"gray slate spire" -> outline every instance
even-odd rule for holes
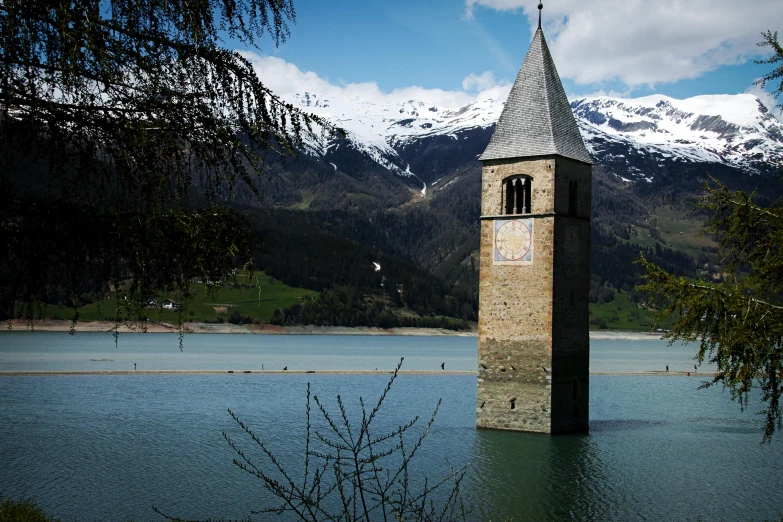
[[[592,165],[592,160],[584,144],[569,103],[545,40],[542,29],[538,28],[530,48],[513,86],[489,144],[479,160],[505,159],[556,154]]]

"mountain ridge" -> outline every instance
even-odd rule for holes
[[[452,109],[413,100],[398,103],[376,104],[359,100],[332,100],[310,92],[294,97],[301,108],[314,111],[347,131],[345,136],[312,137],[297,160],[275,165],[270,181],[260,187],[273,209],[258,223],[276,222],[269,253],[256,255],[260,268],[290,284],[317,290],[329,284],[330,274],[345,274],[330,284],[351,287],[359,292],[335,298],[353,302],[362,295],[386,294],[387,303],[397,303],[396,284],[404,285],[407,301],[422,317],[443,314],[469,321],[476,319],[481,178],[479,157],[488,144],[503,105],[490,97]],[[571,108],[595,162],[592,188],[591,307],[611,306],[616,294],[624,311],[603,314],[609,328],[629,320],[639,328],[649,324],[649,312],[634,288],[641,283],[641,268],[634,262],[641,253],[673,274],[718,281],[723,275],[714,238],[699,235],[705,214],[693,208],[692,200],[702,194],[708,173],[732,188],[756,193],[760,203],[768,204],[783,193],[783,176],[768,175],[783,156],[783,127],[753,95],[734,95],[726,97],[698,97],[682,101],[655,95],[632,101],[606,97],[572,99]],[[314,321],[331,307],[305,306]],[[392,275],[396,260],[409,268]],[[375,275],[373,265],[377,260],[384,267]],[[371,277],[387,277],[384,286]]]
[[[750,94],[706,95],[679,100],[661,95],[632,99],[605,97],[580,97],[570,103],[584,141],[596,163],[609,167],[609,171],[620,171],[625,157],[626,172],[614,172],[628,181],[651,181],[655,173],[643,172],[629,155],[652,154],[663,164],[671,162],[722,164],[757,174],[768,172],[768,165],[783,162],[783,123],[777,120],[758,98]],[[465,133],[486,134],[480,130],[493,129],[504,103],[492,98],[484,98],[457,108],[440,107],[413,100],[397,103],[377,104],[365,101],[331,101],[313,93],[291,96],[291,102],[325,117],[332,123],[346,130],[348,143],[388,170],[400,176],[419,178],[425,191],[431,176],[416,171],[401,152],[420,141],[444,138],[456,141],[470,139]],[[309,142],[308,152],[326,159],[335,146],[336,140],[312,138]],[[630,154],[622,154],[621,149],[629,149]]]

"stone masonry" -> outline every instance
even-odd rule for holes
[[[478,391],[477,396],[477,427],[550,433],[586,431],[588,418],[589,354],[588,323],[589,261],[589,231],[591,166],[585,163],[554,155],[543,157],[485,161],[483,169],[480,274]],[[495,220],[516,217],[502,214],[503,179],[520,174],[531,176],[531,212],[518,216],[533,219],[533,263],[525,265],[501,265],[493,263],[493,224]],[[577,182],[576,211],[575,216],[569,206],[569,182]]]

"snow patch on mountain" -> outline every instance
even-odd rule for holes
[[[302,108],[328,119],[331,123],[345,131],[350,142],[356,149],[372,158],[376,163],[401,176],[419,178],[402,159],[396,149],[406,143],[432,135],[447,135],[456,140],[458,131],[470,128],[493,126],[501,114],[503,104],[491,99],[486,99],[458,108],[446,108],[434,106],[415,100],[385,104],[376,104],[362,100],[346,100],[332,101],[317,94],[317,93],[294,94],[289,101]],[[315,134],[307,140],[309,150],[325,157],[337,142],[335,138],[325,140]],[[422,196],[426,195],[426,183],[422,182]]]
[[[758,172],[766,165],[783,159],[783,126],[755,96],[749,94],[700,96],[679,101],[659,94],[636,99],[622,99],[602,97],[575,99],[571,104],[585,142],[594,157],[600,157],[607,142],[619,142],[630,148],[652,151],[665,158],[695,162],[717,162]]]
[[[660,95],[631,99],[600,97],[574,99],[571,105],[586,144],[599,164],[609,154],[615,166],[625,155],[625,150],[631,155],[652,155],[662,162],[673,161],[721,163],[755,172],[762,172],[766,165],[783,160],[783,124],[774,117],[758,98],[750,94],[701,96],[679,100]],[[475,128],[488,128],[497,123],[505,101],[493,98],[484,98],[460,107],[441,107],[414,100],[395,103],[379,104],[357,99],[330,100],[316,93],[307,92],[289,97],[291,102],[304,109],[324,117],[346,131],[350,146],[367,155],[383,167],[401,176],[418,177],[397,152],[414,141],[442,135],[457,141],[464,131]],[[326,157],[339,146],[340,140],[314,137],[308,141],[308,152]],[[640,179],[641,173],[629,161],[626,179]],[[423,181],[422,195],[426,194],[426,186]]]
[[[485,99],[459,108],[446,108],[433,106],[413,100],[394,104],[375,104],[365,101],[344,100],[336,104],[328,100],[323,100],[315,93],[294,94],[292,101],[297,105],[327,119],[335,125],[345,130],[349,137],[364,150],[371,154],[387,156],[387,160],[398,166],[399,157],[393,147],[405,142],[432,135],[448,135],[457,140],[456,133],[465,129],[479,127],[488,127],[494,125],[499,118],[503,105],[492,99]]]

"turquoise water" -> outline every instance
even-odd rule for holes
[[[476,371],[476,345],[475,337],[437,337],[278,335],[203,334],[186,336],[183,352],[179,350],[177,336],[172,334],[121,334],[117,349],[110,333],[80,333],[73,336],[53,332],[0,333],[0,371],[70,371],[133,370],[135,362],[137,370],[262,370],[281,370],[285,367],[294,370],[371,370],[377,368],[395,368],[401,357],[405,357],[405,370],[440,370],[441,362],[447,362],[449,370]]]
[[[447,371],[475,371],[477,366],[477,339],[473,337],[437,337],[314,335],[245,335],[229,334],[189,335],[185,337],[184,351],[179,351],[177,335],[171,334],[121,334],[116,348],[111,333],[79,333],[73,336],[54,332],[0,332],[0,371],[102,371],[133,370],[135,365],[138,370],[280,370],[287,366],[291,370],[368,370],[392,368],[404,357],[406,370],[440,370],[441,363],[445,361]],[[591,345],[591,372],[622,372],[663,371],[668,364],[671,371],[692,371],[696,346],[669,345],[665,340],[628,341],[592,340]],[[713,369],[708,364],[702,370]]]
[[[448,472],[447,458],[454,465],[471,464],[465,495],[474,510],[474,520],[665,520],[770,520],[783,517],[783,446],[777,437],[771,445],[761,445],[761,419],[751,411],[742,413],[721,389],[698,390],[699,378],[650,376],[592,375],[590,434],[558,437],[475,430],[475,377],[462,375],[402,376],[395,384],[378,420],[380,427],[392,428],[416,415],[429,416],[439,397],[444,400],[432,431],[419,454],[417,472],[435,478]],[[269,503],[259,482],[232,465],[233,452],[220,435],[225,430],[250,451],[253,447],[226,412],[229,407],[248,422],[288,467],[301,475],[307,382],[333,411],[338,393],[349,402],[349,415],[356,414],[358,397],[376,398],[386,383],[385,376],[347,375],[212,374],[208,375],[76,375],[0,377],[0,495],[31,497],[62,520],[160,520],[150,506],[184,518],[239,518]],[[175,338],[162,336],[163,347],[148,335],[121,337],[120,347],[92,345],[93,337],[38,333],[22,340],[0,335],[0,371],[21,363],[18,356],[9,357],[33,339],[45,339],[49,347],[27,351],[28,365],[70,364],[91,366],[90,358],[108,358],[120,363],[125,356],[164,364],[166,359],[193,364],[239,364],[258,336],[188,337],[184,353],[194,355],[182,360]],[[282,348],[265,352],[264,361],[306,361],[314,370],[317,362],[307,351],[331,350],[324,360],[336,365],[341,358],[364,366],[394,360],[402,352],[424,368],[434,361],[475,366],[475,338],[335,338],[310,336],[305,339],[273,338]],[[607,341],[592,351],[608,360],[616,353],[620,371],[676,356],[661,342],[658,356],[652,343],[640,346],[641,355],[634,358],[635,342]],[[378,353],[378,343],[395,354]],[[112,337],[95,336],[99,344]]]

